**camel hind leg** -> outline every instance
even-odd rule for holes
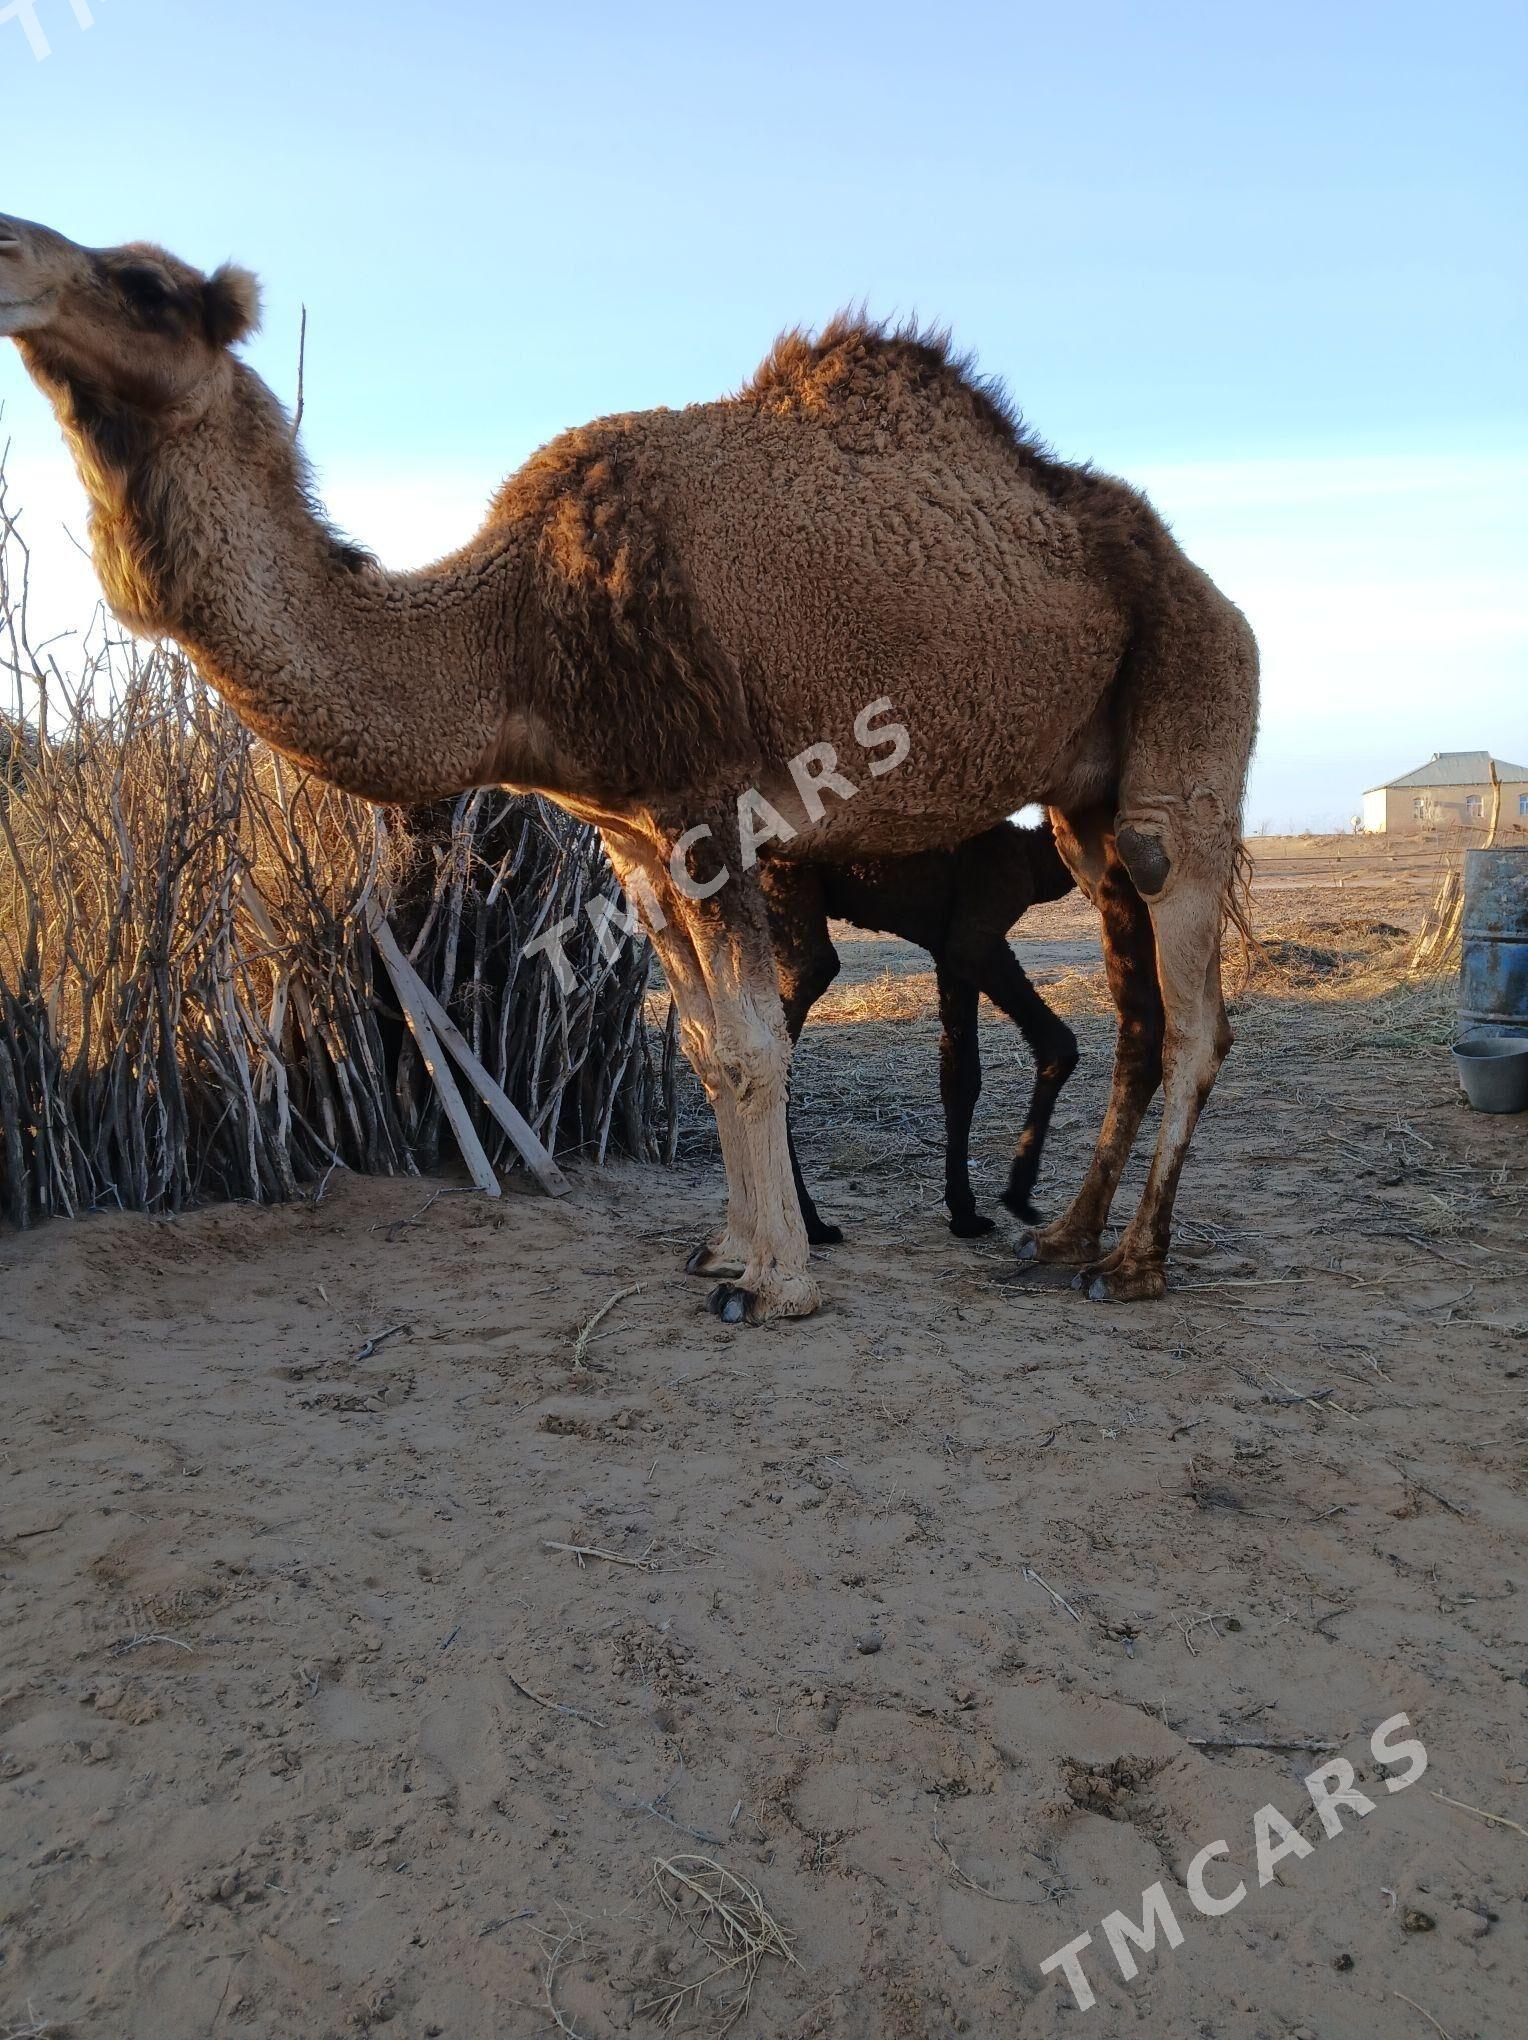
[[[1164,1022],[1150,915],[1116,850],[1112,828],[1101,809],[1064,817],[1054,816],[1057,844],[1079,884],[1099,912],[1106,976],[1119,1019],[1109,1102],[1086,1177],[1066,1213],[1021,1242],[1020,1254],[1047,1262],[1087,1264],[1097,1260],[1102,1232],[1143,1117],[1161,1080]]]
[[[1172,1212],[1178,1183],[1198,1119],[1233,1040],[1222,996],[1220,948],[1228,867],[1223,877],[1213,870],[1185,873],[1173,891],[1150,904],[1165,1017],[1163,1115],[1156,1149],[1140,1204],[1111,1255],[1083,1272],[1083,1281],[1094,1300],[1130,1301],[1164,1295]]]
[[[1095,1299],[1130,1300],[1162,1296],[1174,1198],[1195,1126],[1232,1041],[1221,990],[1221,943],[1239,847],[1240,802],[1256,723],[1256,649],[1245,620],[1196,575],[1170,591],[1174,600],[1156,634],[1139,651],[1127,688],[1127,739],[1113,836],[1114,850],[1150,914],[1163,1012],[1163,1117],[1142,1201],[1113,1252],[1087,1273]]]

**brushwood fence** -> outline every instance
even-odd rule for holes
[[[583,905],[616,886],[596,836],[541,800],[480,791],[420,813],[373,809],[299,772],[249,736],[176,655],[96,630],[65,671],[26,643],[25,556],[0,494],[0,644],[16,691],[0,720],[0,1217],[15,1226],[109,1207],[168,1213],[208,1198],[291,1199],[338,1167],[373,1173],[426,1173],[464,1153],[478,1178],[545,1150],[672,1160],[678,1128],[676,1030],[654,1019],[645,944],[600,945]],[[564,942],[577,985],[564,993],[548,956],[527,947],[545,928],[573,920]]]

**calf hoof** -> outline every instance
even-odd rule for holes
[[[742,1274],[746,1257],[729,1251],[727,1241],[720,1243],[703,1243],[692,1252],[685,1264],[685,1272],[692,1276],[735,1277]]]
[[[737,1324],[749,1319],[756,1305],[756,1298],[753,1293],[729,1283],[721,1283],[708,1297],[707,1310],[727,1324]]]
[[[953,1235],[959,1238],[975,1238],[987,1236],[995,1230],[995,1221],[979,1213],[974,1212],[967,1215],[955,1216],[950,1219],[949,1227]]]
[[[828,1247],[842,1244],[846,1235],[840,1227],[820,1221],[806,1229],[809,1245],[816,1247]]]
[[[1027,1193],[1017,1192],[1010,1189],[1001,1193],[1000,1201],[1012,1213],[1027,1224],[1036,1227],[1042,1225],[1042,1215],[1036,1208]]]

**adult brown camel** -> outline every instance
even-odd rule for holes
[[[992,1232],[993,1221],[978,1212],[970,1182],[968,1137],[982,1082],[977,1010],[982,992],[1017,1025],[1035,1059],[1036,1080],[1001,1201],[1019,1217],[1038,1224],[1031,1199],[1056,1098],[1079,1060],[1075,1035],[1034,988],[1006,938],[1029,907],[1071,892],[1074,878],[1057,851],[1049,824],[1031,830],[1006,822],[954,850],[833,866],[765,858],[760,866],[789,1038],[795,1045],[811,1010],[837,977],[841,963],[828,926],[831,917],[868,930],[891,933],[927,951],[934,960],[941,1026],[940,1084],[945,1123],[945,1201],[956,1237],[977,1238]],[[838,1244],[844,1235],[821,1218],[800,1167],[792,1136],[791,1164],[808,1239],[812,1245]]]
[[[1035,1252],[1092,1268],[1092,1293],[1126,1299],[1162,1294],[1173,1196],[1198,1115],[1230,1042],[1220,990],[1221,922],[1239,846],[1239,807],[1256,716],[1256,647],[1243,617],[1182,553],[1146,501],[1119,482],[1050,460],[937,337],[836,319],[816,340],[789,334],[737,396],[684,409],[612,417],[561,436],[507,481],[466,547],[424,571],[387,574],[337,538],[314,505],[288,415],[232,349],[258,320],[254,279],[228,266],[209,276],[146,244],[91,251],[46,228],[0,217],[0,325],[53,405],[90,497],[92,554],[108,601],[129,628],[171,635],[255,731],[289,756],[358,795],[416,803],[484,783],[537,789],[598,826],[629,896],[645,900],[689,1054],[715,1107],[730,1190],[726,1231],[707,1257],[721,1316],[805,1315],[820,1302],[789,1169],[786,1118],[789,1048],[755,864],[757,848],[833,863],[954,847],[1031,800],[1052,808],[1064,857],[1099,909],[1121,1023],[1112,1097],[1088,1176],[1067,1214],[1035,1236]],[[1141,1115],[1165,1068],[1163,1123],[1141,1203],[1112,1252],[1099,1259],[1101,1231]]]

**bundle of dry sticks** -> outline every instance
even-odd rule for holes
[[[304,776],[250,737],[173,652],[143,647],[99,627],[69,661],[36,655],[26,640],[26,560],[0,484],[0,655],[15,692],[0,714],[0,1218],[15,1225],[105,1207],[171,1212],[202,1198],[285,1199],[339,1166],[372,1173],[423,1172],[462,1156],[481,1187],[518,1156],[555,1192],[562,1180],[551,1155],[577,1149],[671,1158],[677,1129],[675,1032],[649,1026],[647,946],[598,940],[583,903],[616,888],[596,836],[542,801],[481,792],[424,812],[379,811]],[[564,943],[577,983],[565,994],[547,952],[526,948],[540,931],[574,919]]]

